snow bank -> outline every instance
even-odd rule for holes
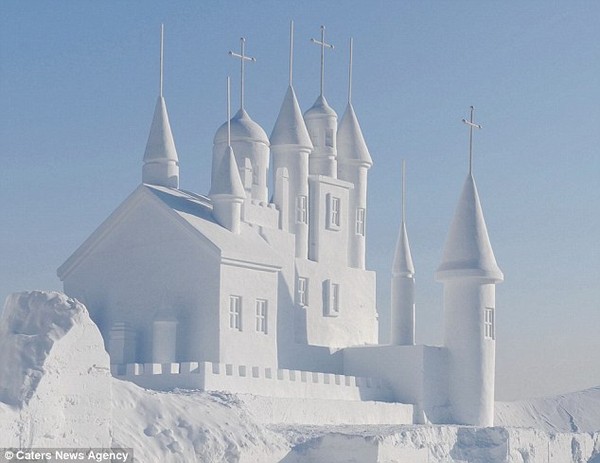
[[[535,428],[551,432],[595,432],[600,431],[600,386],[594,388],[555,397],[525,400],[512,402],[496,402],[495,425]]]
[[[0,447],[133,447],[136,461],[144,462],[265,463],[327,462],[388,463],[442,463],[459,462],[482,463],[530,463],[552,461],[564,463],[600,463],[600,387],[554,398],[497,404],[496,428],[420,425],[331,425],[327,426],[283,425],[273,422],[293,415],[305,419],[305,414],[314,412],[300,402],[270,403],[247,396],[179,390],[170,393],[145,390],[134,384],[114,379],[109,375],[109,362],[100,333],[81,304],[59,293],[30,292],[11,295],[7,300],[0,322]],[[366,418],[373,411],[365,409]]]
[[[109,358],[104,349],[101,335],[82,304],[59,292],[34,292],[13,294],[7,298],[0,322],[0,401],[9,406],[3,406],[3,418],[0,423],[1,446],[69,446],[85,442],[87,446],[107,446],[110,442],[111,378],[109,370]]]

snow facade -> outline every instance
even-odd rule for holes
[[[379,345],[375,272],[366,269],[367,180],[373,162],[350,102],[338,127],[337,115],[322,94],[307,112],[302,115],[294,90],[290,84],[270,138],[242,107],[214,136],[210,193],[203,195],[179,189],[179,164],[163,96],[159,99],[144,158],[142,183],[57,271],[67,294],[83,302],[102,334],[114,376],[163,391],[181,387],[246,393],[275,397],[394,402],[410,405],[413,423],[438,422],[489,426],[493,421],[494,345],[494,285],[503,279],[490,247],[474,182],[470,175],[452,226],[438,278],[445,286],[446,339],[444,347],[414,346],[414,272],[404,220],[393,266],[393,295],[394,345]]]

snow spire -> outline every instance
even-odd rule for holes
[[[349,55],[349,71],[348,92],[348,104],[351,105],[352,95],[352,77],[353,55],[353,38],[350,38]]]
[[[170,187],[178,188],[179,184],[179,162],[170,125],[165,101],[163,95],[163,46],[164,28],[161,24],[160,57],[159,90],[159,94],[143,159],[143,167],[142,182],[145,183]]]
[[[406,183],[405,179],[406,173],[405,166],[405,162],[403,159],[402,166],[402,199],[401,214],[402,216],[400,229],[396,245],[392,269],[393,275],[413,277],[415,272],[406,227],[405,202]]]
[[[277,119],[274,126],[270,139],[271,145],[293,145],[311,150],[313,146],[292,84],[293,80],[293,42],[294,24],[291,20],[290,25],[289,75],[289,85]]]
[[[241,36],[240,41],[240,54],[236,53],[232,51],[229,51],[229,55],[240,59],[241,66],[240,91],[240,110],[243,111],[244,109],[244,94],[245,72],[245,61],[256,62],[256,58],[247,56],[245,54],[245,38]]]
[[[321,46],[321,61],[320,82],[320,96],[323,97],[324,95],[324,77],[325,55],[325,48],[334,49],[333,45],[325,42],[325,28],[322,24],[320,27],[321,33],[321,41],[311,38],[311,42]]]
[[[473,122],[473,115],[474,109],[472,105],[470,119],[462,121],[470,127],[469,150],[469,171],[449,231],[444,249],[442,261],[436,273],[436,279],[442,280],[460,277],[477,277],[490,280],[494,282],[499,282],[503,280],[503,275],[497,264],[491,245],[477,189],[472,171],[472,136],[474,127],[480,130],[481,126]]]
[[[164,54],[164,24],[161,24],[160,48],[160,69],[159,92],[159,96],[163,98],[163,76]]]
[[[473,106],[470,106],[470,120],[462,119],[463,123],[469,126],[469,175],[472,175],[472,171],[473,157],[472,153],[473,139],[473,128],[481,129],[482,127],[481,125],[475,124],[473,120],[474,108]]]
[[[290,22],[290,33],[289,56],[289,86],[292,87],[293,85],[293,54],[294,32],[294,23],[292,19]]]

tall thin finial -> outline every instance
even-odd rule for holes
[[[228,147],[231,147],[231,115],[230,88],[230,76],[228,76],[227,79],[227,141]]]
[[[473,128],[481,129],[482,126],[474,123],[473,117],[474,113],[474,107],[470,105],[470,120],[462,119],[463,122],[469,126],[469,132],[470,130],[469,139],[469,175],[472,175],[473,155],[472,156],[473,134]]]
[[[405,212],[406,190],[406,173],[405,160],[403,160],[402,163],[402,195],[401,199],[402,203],[402,223],[405,223]]]
[[[320,89],[320,95],[323,96],[324,92],[324,52],[326,47],[334,50],[334,46],[325,42],[325,27],[321,26],[321,41],[311,38],[311,42],[321,46],[321,66]]]
[[[164,54],[163,52],[164,48],[164,24],[161,24],[160,43],[160,73],[159,90],[159,94],[161,98],[163,95],[163,76]]]
[[[245,53],[245,38],[241,36],[240,41],[240,46],[241,52],[238,54],[232,51],[229,51],[229,55],[240,59],[241,65],[241,73],[240,96],[240,109],[244,110],[244,93],[245,61],[255,62],[257,58],[246,56]]]
[[[350,48],[349,54],[350,52],[349,61],[349,75],[348,94],[348,103],[351,104],[352,94],[352,79],[353,57],[353,38],[350,38],[350,45],[349,50]]]
[[[294,23],[292,19],[290,22],[290,39],[289,60],[289,86],[291,87],[293,83],[293,56],[294,34]]]

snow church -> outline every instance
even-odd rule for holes
[[[241,53],[229,53],[242,61],[241,108],[217,130],[213,141],[211,185],[207,196],[179,189],[179,163],[162,92],[162,33],[161,38],[161,87],[143,159],[142,182],[57,271],[67,294],[82,301],[101,330],[115,376],[154,389],[190,388],[245,393],[277,398],[324,399],[401,403],[411,407],[406,422],[429,422],[492,426],[494,411],[495,341],[495,285],[504,279],[492,251],[473,175],[468,172],[435,278],[444,285],[444,347],[415,345],[414,268],[403,216],[392,265],[391,294],[391,344],[379,345],[376,301],[376,274],[365,267],[368,172],[373,163],[350,98],[340,121],[323,94],[323,59],[327,45],[322,27],[320,40],[312,40],[321,47],[321,92],[312,107],[302,114],[292,83],[290,50],[290,81],[270,137],[248,114],[243,101],[243,65],[248,60],[241,40]]]

